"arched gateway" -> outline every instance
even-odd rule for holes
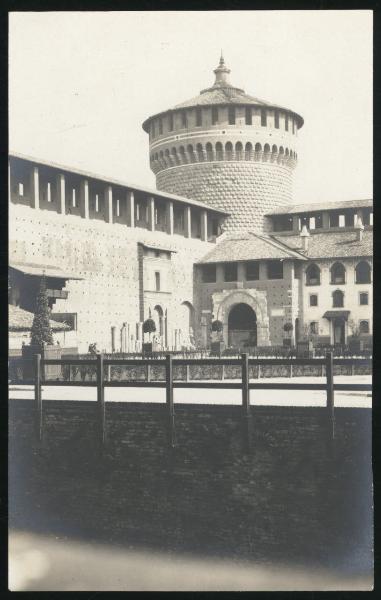
[[[247,289],[243,290],[221,290],[212,294],[212,298],[213,318],[220,320],[223,324],[223,337],[225,344],[230,345],[231,342],[234,346],[234,338],[240,337],[240,334],[234,334],[231,340],[231,331],[239,331],[243,324],[243,329],[246,333],[241,335],[248,339],[251,330],[251,341],[255,341],[255,345],[260,346],[266,346],[271,345],[270,341],[269,322],[267,307],[267,295],[265,291],[252,289]]]
[[[256,314],[252,307],[245,303],[241,302],[233,306],[230,310],[228,317],[228,343],[229,347],[238,348],[253,347],[257,345],[257,319]]]

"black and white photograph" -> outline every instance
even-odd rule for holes
[[[8,587],[10,591],[371,591],[373,587],[372,362],[373,332],[373,12],[369,10],[320,10],[128,11],[9,11],[8,304],[9,449],[8,454]]]

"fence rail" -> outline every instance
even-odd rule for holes
[[[163,359],[140,359],[139,365],[159,365],[165,368],[165,379],[160,381],[145,380],[123,381],[112,381],[105,379],[105,366],[137,364],[135,360],[112,358],[106,358],[101,354],[85,361],[71,358],[57,359],[42,359],[38,353],[34,359],[35,374],[34,387],[36,414],[36,427],[38,438],[41,442],[43,433],[43,406],[41,390],[42,386],[97,387],[98,427],[101,446],[105,444],[106,438],[105,387],[132,387],[165,388],[169,446],[174,447],[176,443],[175,428],[175,415],[173,393],[174,388],[193,389],[240,389],[242,394],[242,413],[245,426],[247,444],[250,448],[252,417],[250,406],[250,390],[260,389],[275,390],[326,390],[326,410],[328,431],[331,439],[335,437],[334,391],[371,391],[371,384],[334,384],[333,364],[350,364],[371,365],[371,359],[361,358],[357,359],[349,358],[334,359],[332,353],[327,353],[325,358],[268,359],[258,358],[251,358],[245,353],[239,358],[210,358],[194,359],[174,358],[170,353]],[[321,365],[325,366],[325,383],[296,383],[251,381],[249,367],[253,365],[270,365],[268,364]],[[214,381],[197,380],[175,381],[173,375],[175,365],[192,365],[193,364],[232,366],[241,366],[241,379],[236,382],[222,380]],[[54,365],[75,365],[80,363],[93,366],[96,370],[96,381],[65,381],[47,380],[44,376],[45,366]]]

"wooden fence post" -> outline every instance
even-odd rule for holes
[[[104,379],[103,381],[104,373],[104,364],[103,360],[104,360],[103,354],[98,354],[96,358],[97,358],[96,370],[97,372],[97,398],[98,418],[99,438],[101,447],[103,447],[106,438],[105,431],[105,411],[104,388]]]
[[[175,428],[174,415],[173,392],[173,372],[172,355],[167,353],[166,358],[166,403],[168,414],[168,438],[169,446],[173,448],[175,445]]]
[[[326,368],[327,390],[327,412],[329,428],[331,438],[334,439],[335,435],[335,426],[334,403],[334,392],[333,369],[333,356],[331,351],[326,354]]]
[[[251,423],[250,400],[249,377],[249,367],[248,354],[244,353],[241,357],[242,363],[241,367],[242,373],[242,403],[244,424],[245,430],[245,434],[247,449],[250,450],[251,444]]]
[[[43,428],[42,400],[41,389],[41,355],[36,353],[35,357],[35,361],[34,365],[35,369],[35,393],[36,415],[36,435],[39,442],[42,442]]]

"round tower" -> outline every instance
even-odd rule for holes
[[[214,86],[202,90],[199,95],[168,110],[149,117],[143,124],[143,128],[149,135],[151,169],[156,174],[156,186],[160,190],[198,200],[225,210],[230,213],[225,226],[230,232],[245,229],[266,230],[265,214],[278,206],[292,204],[292,175],[297,162],[297,134],[303,123],[303,118],[295,112],[251,96],[229,82],[229,71],[222,56],[216,70]]]

